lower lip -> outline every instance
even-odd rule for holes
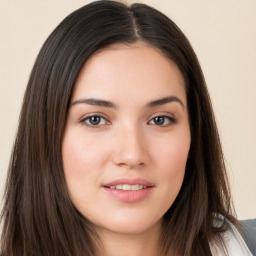
[[[144,189],[138,190],[125,190],[111,189],[107,187],[104,187],[104,189],[109,195],[118,200],[122,202],[133,203],[139,202],[140,201],[147,197],[153,189],[153,187],[149,187]]]

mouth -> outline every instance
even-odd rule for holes
[[[143,200],[151,194],[155,186],[151,183],[143,179],[130,179],[125,178],[123,179],[119,179],[103,185],[103,188],[106,193],[112,198],[119,201],[127,203],[134,203],[139,202]]]
[[[115,186],[116,185],[113,185],[108,187],[106,186],[107,188],[112,189],[120,190],[129,191],[136,191],[148,188],[149,187],[151,186],[148,186],[140,184],[131,185],[129,184],[119,184]]]

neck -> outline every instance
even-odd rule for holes
[[[135,233],[130,234],[118,233],[107,230],[101,231],[101,237],[103,245],[104,251],[101,255],[108,256],[131,256],[129,255],[136,256],[146,255],[149,256],[159,256],[161,249],[159,238],[160,238],[161,228],[161,223],[158,223],[149,229],[140,233],[133,234]]]

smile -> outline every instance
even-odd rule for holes
[[[151,192],[152,194],[156,185],[142,178],[136,177],[138,178],[133,178],[123,177],[125,178],[120,178],[104,184],[102,186],[103,190],[107,195],[116,200],[120,202],[127,203],[134,203],[139,202],[150,196]]]
[[[135,191],[145,189],[148,187],[145,185],[138,184],[134,185],[124,184],[120,184],[118,185],[115,186],[115,185],[108,187],[111,189],[123,190],[127,191],[130,190]]]

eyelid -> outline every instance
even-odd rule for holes
[[[176,124],[178,120],[177,119],[173,114],[167,113],[158,113],[154,115],[148,120],[150,121],[146,122],[150,125],[153,125],[158,126],[162,128],[168,127],[172,126]],[[169,120],[170,124],[156,125],[158,124],[150,124],[150,123],[154,118],[158,118],[156,117],[163,117]]]
[[[93,128],[102,128],[102,127],[110,124],[110,122],[108,116],[107,118],[105,114],[101,113],[91,113],[89,114],[88,114],[82,117],[79,122],[86,126],[86,127]],[[92,125],[91,125],[87,123],[86,124],[86,120],[90,118],[91,117],[99,117],[105,120],[106,122],[106,124]]]
[[[177,119],[175,114],[170,112],[164,111],[158,111],[160,112],[156,112],[150,115],[148,118],[150,120],[156,117],[162,116],[173,119]]]

